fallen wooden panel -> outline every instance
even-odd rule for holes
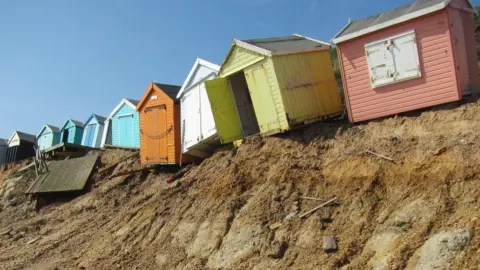
[[[97,154],[75,159],[51,162],[49,165],[49,172],[41,175],[37,179],[30,188],[25,192],[28,194],[51,193],[56,192],[61,192],[78,191],[83,190],[98,158]]]

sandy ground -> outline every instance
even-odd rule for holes
[[[95,182],[91,191],[78,197],[45,206],[36,214],[29,200],[20,192],[34,177],[29,175],[4,180],[0,189],[0,268],[5,269],[309,269],[480,269],[480,202],[480,103],[461,104],[445,105],[420,113],[352,126],[342,122],[320,123],[307,128],[268,138],[252,137],[236,151],[225,147],[187,173],[184,178],[172,184],[164,183],[169,173],[160,171],[107,179],[108,174],[139,167],[138,160],[133,159],[122,163],[111,172],[93,175]],[[325,207],[304,219],[298,216],[323,202],[303,198],[312,197],[324,200],[336,197],[338,203]],[[112,149],[101,156],[100,169],[130,153]],[[327,254],[323,248],[325,236],[336,237],[339,250]],[[367,150],[389,157],[394,162],[364,152]]]

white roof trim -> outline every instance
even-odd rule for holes
[[[127,99],[125,98],[122,99],[122,100],[114,109],[106,119],[104,122],[104,123],[108,122],[119,109],[125,104],[126,104],[130,107],[136,111],[136,106]]]
[[[376,25],[370,27],[338,38],[333,38],[333,42],[336,44],[355,38],[361,36],[401,23],[415,18],[421,17],[426,15],[443,9],[450,4],[451,0],[447,0],[447,1],[412,13],[410,13],[395,19],[387,21],[383,23]],[[335,36],[338,36],[342,31]],[[467,2],[471,4],[470,1]]]
[[[38,133],[36,136],[38,138],[42,133],[45,128],[47,128],[51,131],[52,131],[53,134],[53,130],[48,126],[50,125],[45,124],[42,128]]]
[[[253,51],[258,53],[262,55],[269,56],[269,57],[272,56],[272,52],[269,50],[264,49],[257,46],[252,45],[247,43],[240,40],[234,39],[233,45],[236,45],[245,49]]]
[[[328,46],[332,46],[331,45],[330,43],[315,39],[304,36],[297,34],[293,34],[293,36],[294,36],[307,39],[308,40],[323,44]]]
[[[189,83],[192,78],[192,77],[194,73],[196,69],[197,71],[198,66],[204,66],[215,71],[218,73],[220,69],[220,66],[199,58],[197,58],[197,59],[186,79],[183,84],[182,87],[177,95],[177,99],[181,97],[185,91],[186,89],[187,84]]]

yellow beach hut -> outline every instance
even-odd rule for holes
[[[298,35],[284,37],[247,40],[242,41],[234,39],[226,58],[221,66],[218,78],[204,82],[211,105],[218,134],[222,143],[229,143],[259,133],[265,136],[286,131],[296,125],[308,123],[337,115],[343,110],[329,52],[330,44]]]

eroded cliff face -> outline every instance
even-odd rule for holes
[[[478,237],[480,225],[480,103],[470,103],[459,106],[449,105],[425,112],[417,116],[393,118],[352,126],[346,124],[320,123],[308,128],[269,138],[252,137],[236,151],[225,148],[192,169],[180,180],[172,184],[165,183],[166,173],[141,173],[109,179],[107,175],[93,175],[95,183],[91,191],[70,201],[50,204],[36,213],[26,197],[11,204],[12,199],[23,195],[20,191],[33,179],[27,174],[5,179],[0,189],[2,208],[0,215],[0,268],[12,269],[246,269],[461,269],[480,266],[480,241]],[[129,154],[115,150],[102,152],[100,169]],[[336,203],[322,208],[305,218],[298,217],[323,202],[304,198],[326,199],[337,197]],[[326,253],[323,248],[324,236],[335,236],[339,251]],[[132,159],[118,165],[111,174],[138,166],[138,160]],[[394,161],[364,152],[367,150],[388,157]]]

